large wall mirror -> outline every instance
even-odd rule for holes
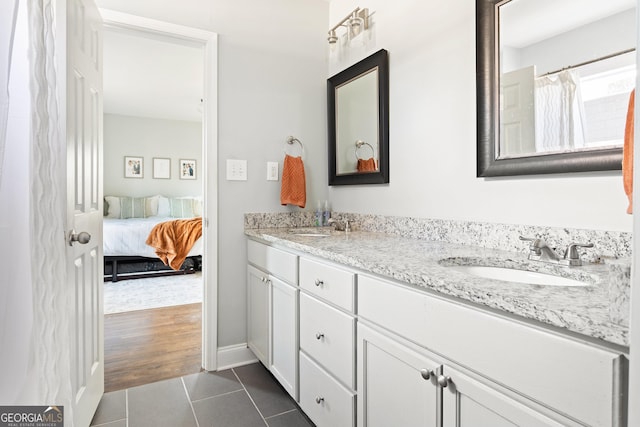
[[[635,87],[636,63],[636,0],[476,0],[477,74],[477,175],[481,177],[610,170],[621,169],[622,149],[630,93]]]
[[[381,50],[328,79],[328,137],[329,159],[329,185],[362,184],[377,184],[389,182],[388,136],[389,132],[388,102],[389,96],[388,56],[386,50]]]

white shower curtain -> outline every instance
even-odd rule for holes
[[[66,204],[66,174],[65,167],[66,143],[60,139],[58,112],[58,106],[54,41],[54,0],[28,0],[28,12],[31,116],[30,159],[30,246],[31,280],[33,299],[33,324],[29,365],[38,382],[37,401],[43,404],[65,405],[65,419],[73,420],[70,366],[70,327],[71,299],[66,280],[65,244]]]
[[[0,104],[0,185],[2,185],[2,181],[4,157],[9,109],[9,90],[8,90],[11,66],[12,49],[18,9],[18,0],[5,0],[0,3]]]
[[[536,152],[540,153],[547,152],[569,151],[584,146],[584,117],[583,106],[580,93],[579,76],[571,70],[566,70],[554,75],[541,77],[536,79],[534,84],[535,112],[535,134]]]

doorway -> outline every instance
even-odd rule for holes
[[[201,367],[208,371],[214,371],[217,367],[217,177],[216,169],[217,161],[217,37],[214,33],[107,10],[101,10],[106,33],[126,34],[149,40],[160,40],[178,46],[183,46],[199,50],[202,67],[202,96],[192,104],[192,109],[202,118],[201,131],[201,161],[191,164],[190,176],[194,176],[192,170],[195,165],[195,174],[201,184],[203,231],[201,239],[203,255],[202,272],[202,297],[200,342],[201,346]],[[154,173],[154,166],[161,167],[169,164],[169,176],[173,176],[177,179],[167,178],[176,185],[188,183],[189,176],[184,180],[179,179],[181,171],[179,162],[194,160],[187,156],[176,155],[177,158],[157,156],[158,159],[170,159],[157,161],[152,155],[144,157],[146,171],[142,174],[152,181],[166,181],[167,172],[165,168],[162,174]],[[139,185],[140,180],[130,179],[131,186]],[[209,172],[206,165],[213,165]],[[192,319],[193,315],[185,315]]]

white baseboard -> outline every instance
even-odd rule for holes
[[[217,357],[217,369],[218,371],[257,362],[258,360],[251,350],[248,348],[246,343],[245,343],[218,348]]]

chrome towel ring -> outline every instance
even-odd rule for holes
[[[355,143],[356,148],[355,149],[355,153],[356,159],[359,159],[366,160],[366,159],[359,156],[358,152],[364,145],[368,146],[371,150],[371,158],[375,157],[375,151],[372,145],[368,143],[361,140],[357,140]]]
[[[301,158],[304,153],[304,147],[301,141],[293,136],[289,136],[286,141],[286,142],[288,145],[292,145],[297,142],[300,146],[300,153],[299,155]],[[286,150],[285,148],[285,154],[288,154]]]

